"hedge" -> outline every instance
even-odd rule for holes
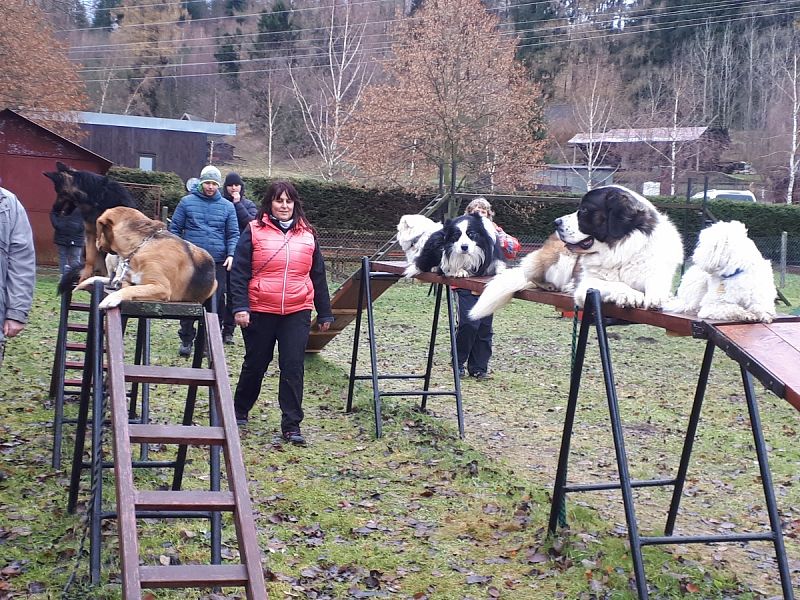
[[[318,229],[348,229],[358,231],[392,231],[403,214],[418,213],[434,195],[412,194],[399,189],[386,190],[293,177],[293,182],[303,200],[308,217]],[[553,220],[573,211],[581,196],[565,194],[549,194],[539,196],[509,197],[489,198],[496,212],[495,220],[508,231],[516,236],[543,240],[553,232]],[[738,220],[746,223],[751,237],[778,237],[784,230],[794,239],[800,238],[800,207],[796,205],[770,205],[718,200],[708,203],[709,210],[719,220]],[[134,169],[114,167],[108,175],[122,182],[162,186],[161,204],[172,212],[182,196],[186,194],[184,184],[175,173],[147,172]],[[657,197],[652,202],[669,215],[682,234],[687,251],[691,249],[703,224],[700,204],[676,197]],[[246,195],[258,204],[271,180],[266,178],[245,177]],[[461,203],[461,212],[469,200],[465,198]]]

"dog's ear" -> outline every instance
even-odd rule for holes
[[[56,163],[56,167],[59,172],[72,172],[73,170],[72,168],[59,161],[57,162]]]

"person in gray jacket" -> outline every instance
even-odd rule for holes
[[[16,196],[10,191],[0,187],[0,367],[2,364],[6,339],[15,337],[23,330],[28,321],[28,316],[32,303],[36,269],[34,244],[31,227],[24,208]]]
[[[208,251],[216,263],[216,278],[218,286],[215,295],[217,313],[222,312],[227,280],[227,273],[231,268],[233,257],[239,237],[239,227],[234,206],[222,196],[219,189],[222,183],[221,172],[215,167],[210,165],[203,168],[199,177],[199,181],[190,194],[183,197],[177,206],[169,226],[170,232]],[[186,357],[190,356],[196,332],[193,319],[182,319],[179,334],[181,341],[179,356]]]

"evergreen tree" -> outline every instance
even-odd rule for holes
[[[282,0],[276,0],[271,11],[263,10],[257,24],[258,33],[250,53],[251,58],[264,58],[277,55],[291,46],[296,37],[296,28],[292,21],[292,12]]]
[[[239,89],[239,78],[238,80],[240,54],[239,56],[239,46],[235,41],[240,33],[238,29],[235,35],[225,33],[220,40],[217,49],[213,55],[218,62],[218,71],[223,74],[230,75],[225,82],[231,87]]]
[[[122,3],[121,0],[96,0],[94,4],[94,15],[92,23],[92,26],[96,28],[106,28],[110,27],[116,14],[115,8],[119,7]]]

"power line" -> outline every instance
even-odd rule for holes
[[[737,17],[725,17],[719,16],[714,20],[701,8],[696,7],[692,10],[678,11],[671,12],[671,16],[695,13],[701,11],[705,14],[702,18],[677,20],[659,27],[653,27],[648,23],[642,23],[608,33],[590,33],[581,39],[601,39],[624,34],[633,34],[645,31],[659,31],[674,28],[695,27],[710,23],[721,23],[754,18],[764,18],[781,14],[792,14],[775,12],[762,15],[751,13]],[[162,68],[181,68],[225,64],[244,64],[267,61],[279,61],[314,58],[324,55],[325,51],[312,45],[308,49],[294,49],[279,57],[265,57],[245,58],[227,61],[185,62],[157,65],[113,65],[117,69],[146,69],[156,66]],[[538,47],[573,39],[573,32],[564,32],[562,27],[549,27],[511,32],[500,32],[505,36],[516,36],[522,33],[530,32],[539,34],[538,39],[529,43],[517,45],[519,48],[530,47]],[[613,25],[615,17],[604,20],[597,21],[593,24],[600,28]],[[392,48],[385,45],[368,49],[372,54],[379,54]],[[81,68],[82,73],[90,73],[96,71],[107,71],[109,67],[100,67]],[[727,2],[717,2],[714,6],[733,4],[741,6],[741,2],[731,0]],[[760,6],[764,4],[758,0],[748,0],[747,5]],[[133,56],[118,57],[118,60],[141,59],[141,56]],[[304,43],[327,40],[327,38],[320,38],[316,40],[302,40]],[[182,59],[199,53],[183,53]],[[776,4],[781,4],[791,0],[782,0]],[[774,10],[778,8],[774,3],[770,8]],[[219,45],[207,47],[219,49]],[[271,41],[264,44],[273,44],[278,42]],[[365,34],[369,37],[377,34]],[[311,54],[317,51],[321,54]]]
[[[627,29],[610,33],[604,33],[592,34],[581,37],[581,41],[604,39],[625,35],[632,35],[672,29],[693,28],[703,26],[707,23],[712,25],[758,18],[800,14],[800,8],[755,15],[751,14],[737,17],[719,17],[715,19],[704,18],[677,22],[682,24],[672,24],[660,27],[650,27],[646,25],[640,25],[638,30]],[[100,83],[114,81],[137,81],[145,79],[170,79],[191,78],[213,76],[235,76],[256,73],[269,73],[282,71],[286,68],[273,68],[240,70],[235,72],[220,73],[216,72],[133,77],[110,78],[91,80],[85,80],[85,83]],[[559,38],[555,38],[545,41],[518,45],[517,48],[546,46],[575,41],[570,34],[564,34]],[[376,59],[365,62],[361,61],[354,63],[361,66],[372,63],[386,64],[394,61],[394,58]],[[293,69],[310,69],[317,68],[317,65],[292,66]],[[194,66],[203,66],[216,65],[220,63],[216,62],[199,63]],[[247,59],[243,62],[250,62],[251,59]]]

